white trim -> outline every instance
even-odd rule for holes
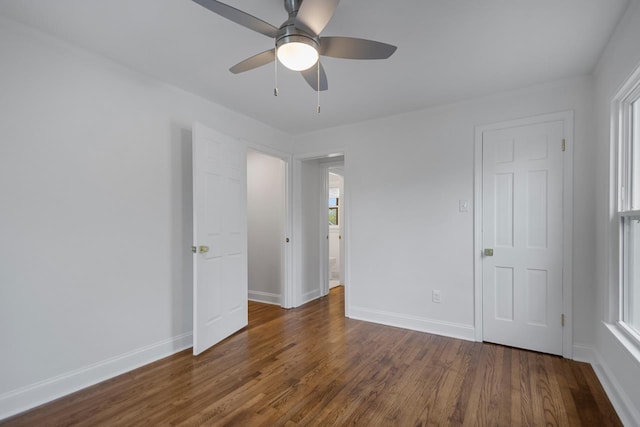
[[[616,379],[601,355],[595,348],[586,345],[574,344],[574,360],[581,362],[587,363],[591,365],[606,394],[624,425],[629,426],[637,425],[638,420],[640,420],[640,412],[633,404]],[[616,336],[615,326],[607,324],[604,325]]]
[[[568,111],[555,116],[561,117],[564,122],[564,126],[565,150],[563,160],[564,171],[563,190],[563,230],[564,234],[563,239],[563,310],[565,321],[565,326],[563,330],[563,357],[568,358],[573,358],[573,179],[574,173],[573,169],[574,147],[574,111]]]
[[[302,240],[302,190],[301,186],[302,166],[301,160],[294,158],[292,162],[292,238],[291,243],[293,260],[292,267],[292,286],[284,292],[285,308],[290,308],[300,306],[298,294],[300,294],[303,281],[302,275],[303,273],[303,260],[302,253],[303,249]],[[288,301],[290,305],[285,304]]]
[[[631,104],[640,98],[640,64],[638,64],[618,89],[610,104],[610,148],[609,193],[609,212],[610,228],[606,238],[609,247],[608,272],[609,282],[608,295],[609,299],[606,316],[608,326],[618,340],[629,353],[638,360],[638,350],[640,343],[636,333],[630,330],[623,322],[623,313],[625,280],[623,267],[624,259],[620,255],[625,253],[622,224],[621,217],[634,216],[636,211],[631,211],[630,200],[623,200],[625,194],[630,195],[631,184],[630,157],[631,136],[629,132],[635,124],[629,122],[630,118],[625,113],[631,111]],[[623,191],[625,184],[628,188]]]
[[[573,158],[574,136],[574,111],[566,111],[507,121],[498,123],[476,126],[475,131],[474,158],[474,300],[475,341],[483,341],[482,302],[482,186],[482,134],[487,131],[542,123],[561,120],[564,124],[564,136],[566,143],[563,159],[563,311],[565,315],[565,326],[563,330],[563,357],[572,359],[573,351],[573,250]]]
[[[588,345],[578,344],[574,343],[573,350],[573,360],[586,363],[592,364],[596,363],[597,359],[596,353],[594,348]]]
[[[615,324],[604,323],[612,334],[626,350],[633,359],[640,365],[640,341],[638,338],[638,334],[628,326],[622,322],[618,322]]]
[[[283,257],[282,278],[283,282],[281,292],[281,305],[284,309],[293,307],[293,296],[292,292],[293,286],[293,266],[294,262],[293,257],[293,247],[291,243],[293,236],[293,187],[292,183],[293,173],[293,165],[292,156],[288,156],[285,162],[285,210],[286,214],[284,231],[285,233],[285,241]],[[289,242],[285,242],[288,237]]]
[[[330,278],[328,273],[329,267],[329,238],[330,232],[327,217],[329,190],[329,170],[331,163],[321,164],[322,178],[322,192],[318,203],[321,209],[321,212],[319,216],[319,223],[320,237],[319,241],[320,245],[320,294],[325,297],[329,292],[329,280]]]
[[[248,290],[248,299],[251,301],[275,305],[282,306],[281,301],[281,295],[277,294],[270,293],[257,291]]]
[[[263,144],[251,141],[240,138],[241,141],[245,142],[248,148],[252,150],[257,151],[270,156],[282,159],[284,161],[289,161],[292,156],[291,154],[274,148],[267,145],[263,145]]]
[[[475,332],[473,326],[451,322],[446,322],[438,320],[421,317],[389,312],[354,306],[355,307],[351,307],[349,318],[375,323],[433,334],[470,341],[475,341]]]
[[[303,305],[314,300],[319,298],[323,296],[320,289],[317,289],[310,291],[302,295],[300,304],[298,305]]]
[[[349,285],[350,281],[350,273],[349,262],[350,258],[349,254],[350,242],[351,217],[350,215],[351,207],[349,187],[348,168],[348,161],[349,157],[346,149],[342,151],[344,156],[343,179],[343,191],[344,193],[342,197],[343,204],[342,209],[342,218],[343,222],[342,227],[343,245],[344,255],[343,253],[344,264],[343,268],[344,303],[345,317],[350,317],[351,309],[351,299],[350,294],[351,286]]]
[[[640,420],[640,410],[633,403],[612,373],[606,362],[599,352],[593,349],[594,360],[591,364],[596,375],[623,424],[623,425],[628,426],[638,425],[638,420]],[[610,325],[606,326],[611,329]]]
[[[482,136],[485,128],[477,127],[475,129],[474,156],[474,198],[473,202],[474,232],[474,254],[473,258],[474,262],[474,312],[475,340],[479,342],[483,341],[482,275],[482,258],[481,254],[482,248],[482,220],[483,204],[482,191],[483,183],[482,179],[483,169],[483,163]]]
[[[130,371],[192,347],[193,339],[191,331],[182,334],[78,369],[44,380],[0,395],[0,420],[22,412]]]

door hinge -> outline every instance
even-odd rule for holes
[[[564,327],[565,325],[565,316],[563,313],[561,316],[561,326]]]
[[[562,151],[565,152],[566,150],[566,141],[564,138],[562,141]]]
[[[196,246],[192,246],[191,249],[192,253],[196,253],[197,251],[197,250]]]

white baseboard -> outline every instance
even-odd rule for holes
[[[124,354],[36,383],[0,395],[0,420],[25,411],[90,386],[140,367],[191,347],[193,342],[192,333],[188,332],[166,340],[140,348]]]
[[[471,341],[475,341],[475,328],[469,325],[447,322],[425,318],[381,311],[360,307],[352,307],[349,308],[349,317],[355,319],[423,332]]]
[[[320,290],[318,289],[306,293],[302,295],[301,302],[296,306],[300,306],[319,298],[322,296]]]
[[[632,404],[611,372],[603,358],[596,349],[585,345],[576,344],[574,347],[574,360],[591,364],[599,380],[622,422],[626,426],[639,426],[640,414],[639,410]]]
[[[587,345],[579,344],[574,343],[573,348],[573,355],[572,359],[579,362],[589,363],[589,364],[593,365],[597,363],[597,357],[593,348]]]
[[[275,305],[281,305],[281,296],[278,294],[256,291],[248,290],[248,299],[251,301]]]

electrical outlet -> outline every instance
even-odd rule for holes
[[[433,290],[432,293],[432,302],[435,303],[441,303],[441,291],[439,290]]]

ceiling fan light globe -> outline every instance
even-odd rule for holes
[[[319,56],[317,49],[310,44],[301,42],[289,42],[279,46],[277,50],[277,56],[279,61],[286,67],[294,71],[303,71],[308,69],[317,63]]]

